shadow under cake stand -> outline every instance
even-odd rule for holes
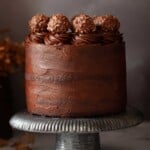
[[[137,125],[142,122],[143,118],[143,116],[141,112],[136,109],[132,107],[128,107],[126,111],[126,112],[120,114],[100,117],[94,118],[54,118],[42,116],[33,115],[27,112],[21,112],[14,115],[10,120],[10,124],[13,128],[24,131],[38,133],[55,133],[57,138],[56,139],[56,150],[100,150],[100,132],[103,131],[107,131],[121,129],[134,126]]]

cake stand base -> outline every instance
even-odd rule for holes
[[[76,134],[65,133],[61,134],[57,134],[56,143],[56,150],[100,150],[100,145],[99,134],[97,133],[88,133]]]
[[[126,112],[119,114],[94,118],[54,118],[42,116],[33,115],[27,112],[22,112],[18,113],[11,118],[10,120],[10,124],[13,128],[24,131],[28,132],[43,133],[55,133],[57,138],[56,139],[56,150],[100,150],[100,135],[99,135],[101,131],[107,131],[112,130],[121,129],[129,127],[134,126],[142,122],[143,118],[143,116],[141,112],[136,109],[132,107],[128,107],[126,111]]]

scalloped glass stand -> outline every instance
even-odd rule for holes
[[[137,125],[142,122],[143,118],[143,116],[141,112],[136,109],[132,107],[128,107],[126,112],[120,114],[108,116],[99,117],[95,118],[54,118],[29,114],[28,112],[21,112],[14,115],[10,120],[10,125],[14,128],[20,130],[29,132],[44,133],[53,133],[57,134],[56,143],[56,150],[100,150],[100,138],[99,140],[100,135],[99,135],[101,131],[105,131],[121,129],[126,128]]]

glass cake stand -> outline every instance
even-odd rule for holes
[[[56,150],[100,150],[100,132],[103,131],[107,131],[121,129],[134,126],[137,125],[142,122],[143,118],[143,116],[141,112],[135,108],[131,107],[128,107],[126,111],[126,112],[119,114],[94,118],[55,118],[47,117],[43,116],[33,115],[27,112],[21,112],[14,115],[10,120],[10,124],[13,128],[24,131],[38,133],[55,133],[57,137],[56,140]]]

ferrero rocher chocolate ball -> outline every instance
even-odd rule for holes
[[[47,30],[52,33],[58,34],[65,33],[69,30],[70,26],[71,26],[69,21],[67,17],[62,14],[55,14],[51,16],[49,22],[48,23]]]
[[[120,23],[118,19],[117,18],[117,17],[110,15],[106,15],[102,16],[97,16],[93,18],[94,23],[96,26],[100,26],[101,30],[104,31],[113,31],[111,32],[119,30],[120,26]]]
[[[31,33],[35,33],[38,32],[36,33],[44,32],[48,29],[45,28],[47,28],[47,24],[49,20],[49,18],[42,14],[38,14],[34,16],[33,16],[29,22],[29,28],[31,32]]]
[[[80,14],[75,16],[74,16],[72,20],[72,27],[74,31],[74,32],[84,34],[89,33],[93,33],[96,29],[96,27],[91,17],[85,14]]]

